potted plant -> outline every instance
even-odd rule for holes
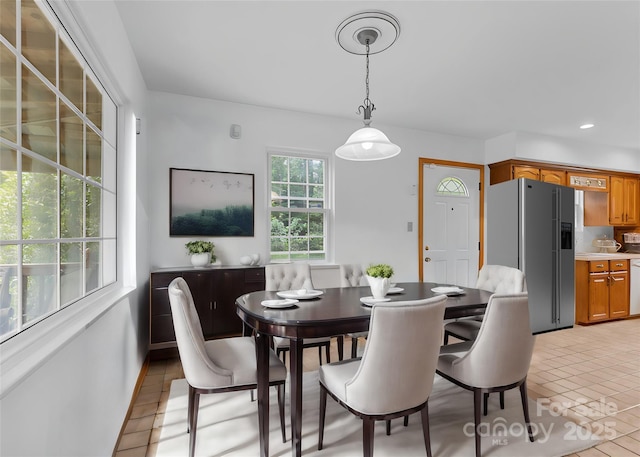
[[[386,295],[390,287],[390,279],[394,272],[393,268],[387,264],[378,264],[369,266],[366,270],[366,276],[370,286],[374,299],[383,299]]]
[[[185,244],[188,253],[191,257],[191,262],[194,267],[203,267],[216,260],[216,257],[213,253],[214,249],[214,243],[207,241],[198,240],[194,241],[191,241]]]

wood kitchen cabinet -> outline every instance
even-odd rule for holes
[[[558,168],[559,169],[541,167],[534,164],[530,165],[508,161],[503,163],[490,165],[490,184],[494,184],[505,181],[515,179],[524,178],[552,183],[562,185],[567,185],[566,170]]]
[[[199,317],[205,339],[242,335],[242,322],[237,315],[235,300],[243,294],[265,289],[264,267],[216,267],[209,269],[197,269],[191,268],[158,270],[150,274],[150,350],[172,348],[176,347],[175,336],[168,295],[168,285],[175,277],[183,277],[190,288]]]
[[[576,324],[587,324],[627,317],[629,313],[629,260],[625,259],[606,260],[576,261],[575,273],[576,289]]]
[[[610,182],[609,205],[609,221],[610,225],[637,225],[639,221],[638,212],[638,198],[639,182],[637,178],[614,176],[610,176]]]

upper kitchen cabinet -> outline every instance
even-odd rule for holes
[[[638,225],[639,220],[638,213],[638,200],[639,182],[637,178],[616,176],[611,176],[610,182],[609,203],[609,225]]]
[[[567,173],[562,170],[540,169],[540,181],[547,182],[559,185],[566,185],[567,181]]]
[[[637,227],[640,232],[640,177],[636,175],[557,164],[538,163],[534,162],[511,159],[505,161],[489,164],[491,185],[519,178],[524,178],[568,186],[583,191],[584,217],[584,225],[589,226],[618,226],[626,228]]]
[[[524,178],[552,183],[554,184],[567,185],[566,171],[560,168],[548,167],[533,163],[510,161],[506,161],[489,165],[490,169],[490,185],[514,179]]]

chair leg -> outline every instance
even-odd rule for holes
[[[422,421],[423,433],[427,455],[427,457],[432,457],[430,438],[429,413],[428,400],[421,412]],[[408,421],[408,416],[405,416],[405,421]]]
[[[504,391],[501,391],[500,394],[500,407],[503,411],[505,406],[504,395]]]
[[[443,345],[447,345],[448,343],[448,341],[450,333],[447,331],[445,331],[444,334],[444,340]]]
[[[488,412],[488,403],[489,393],[484,393],[483,398],[483,415],[486,416],[487,416]]]
[[[390,435],[391,425],[391,420],[386,420],[386,435],[388,436]]]
[[[195,453],[196,438],[197,426],[197,420],[199,403],[199,399],[200,395],[194,390],[194,398],[192,403],[193,407],[191,414],[190,432],[189,443],[189,456],[194,457]]]
[[[409,422],[409,415],[405,415],[407,416],[404,416],[404,426],[407,427]]]
[[[357,350],[358,342],[358,338],[354,337],[352,337],[351,342],[352,340],[351,351],[351,358],[356,358],[357,356]]]
[[[374,426],[375,422],[372,418],[364,416],[363,419],[363,457],[373,457],[374,433]]]
[[[251,389],[250,392],[250,396],[251,402],[254,402],[255,401],[254,390],[255,389]]]
[[[481,411],[482,393],[481,389],[474,389],[474,411],[475,439],[475,443],[476,457],[481,457],[481,438],[480,434],[481,416],[480,409]]]
[[[330,352],[330,345],[328,342],[325,347],[326,359],[326,360],[328,364],[331,363]]]
[[[283,384],[276,386],[277,390],[277,398],[279,407],[280,423],[281,426],[282,440],[284,444],[286,441],[286,432],[285,421],[284,417],[285,413],[284,401],[285,395],[285,384]]]
[[[327,398],[327,392],[325,388],[320,383],[320,390],[319,413],[319,427],[318,446],[318,450],[322,450],[323,444],[324,427],[325,423],[325,418]]]
[[[534,440],[533,434],[530,422],[528,406],[528,398],[526,386],[526,380],[520,386],[520,391],[523,408],[524,415],[525,421],[527,428],[530,442],[533,442]]]
[[[319,365],[322,365],[322,346],[318,346],[318,353],[319,361]]]
[[[194,402],[195,394],[195,390],[193,387],[189,386],[188,401],[188,408],[187,429],[187,433],[190,433],[191,429],[192,417],[194,409],[193,402]]]
[[[339,361],[342,361],[344,356],[344,336],[341,335],[337,337],[337,344]]]

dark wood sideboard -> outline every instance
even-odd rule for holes
[[[235,299],[246,293],[265,289],[265,271],[263,266],[216,266],[210,268],[198,269],[190,267],[158,269],[150,273],[150,309],[149,350],[157,353],[155,355],[175,353],[176,344],[168,293],[168,285],[175,277],[183,277],[191,290],[201,323],[204,337],[208,339],[242,335],[243,324],[236,312]]]

